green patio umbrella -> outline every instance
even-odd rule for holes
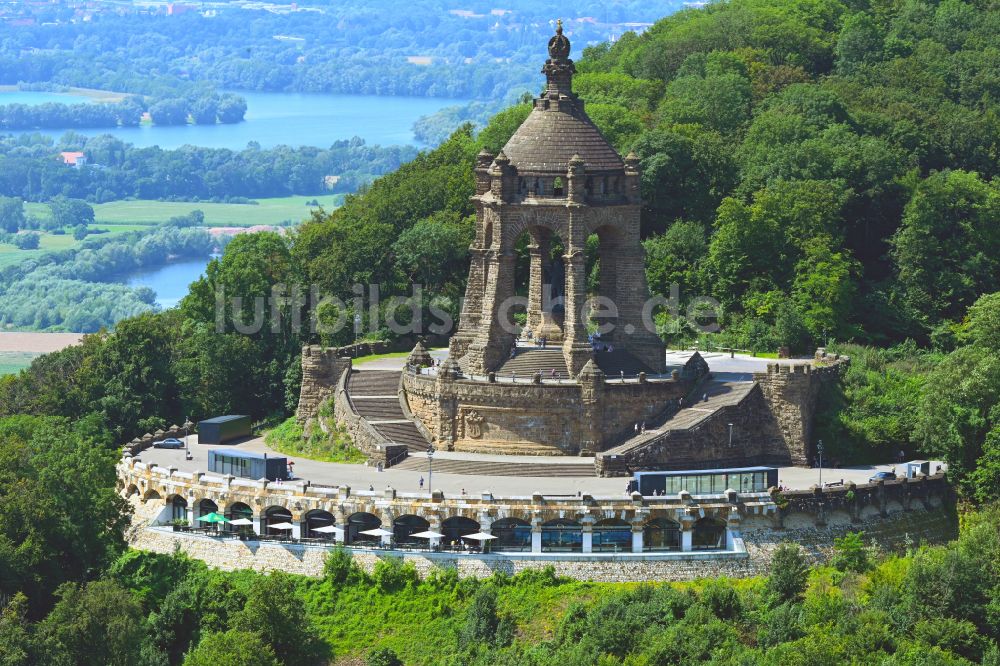
[[[205,515],[199,517],[198,520],[203,522],[210,523],[226,523],[231,522],[224,516],[216,512],[212,512]]]

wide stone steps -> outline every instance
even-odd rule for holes
[[[354,370],[348,378],[347,391],[352,396],[392,396],[398,394],[401,373],[397,371],[369,370]]]
[[[561,477],[595,477],[595,469],[593,463],[536,463],[489,461],[445,459],[435,458],[433,462],[433,473],[488,476],[540,477],[544,478]],[[424,456],[408,458],[393,468],[426,472],[428,468],[428,459]]]
[[[623,455],[666,435],[692,429],[713,418],[724,408],[737,405],[748,395],[755,385],[749,382],[736,382],[710,381],[704,387],[696,402],[686,404],[662,424],[648,430],[644,433],[631,438],[619,445],[605,451],[601,455]]]
[[[392,442],[406,445],[409,451],[424,451],[429,448],[429,444],[414,424],[408,421],[404,422],[389,423],[369,420],[369,422],[375,429]]]
[[[348,396],[356,413],[367,421],[378,432],[390,442],[405,445],[409,451],[424,451],[429,447],[429,443],[414,423],[405,416],[397,396],[401,375],[400,371],[363,370],[352,371],[347,383]]]
[[[530,348],[518,347],[514,357],[505,361],[497,371],[498,376],[509,377],[513,372],[522,377],[528,377],[533,375],[537,372],[541,372],[544,378],[549,379],[554,368],[559,377],[568,379],[568,372],[563,353],[561,348]]]

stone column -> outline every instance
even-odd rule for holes
[[[533,520],[531,527],[531,553],[541,553],[542,551],[541,539],[542,535],[542,529],[540,521]]]
[[[583,318],[586,300],[586,278],[584,248],[585,238],[575,242],[577,234],[582,236],[583,230],[573,230],[574,222],[571,214],[571,240],[568,245],[567,253],[564,257],[566,277],[565,294],[565,317],[563,325],[563,350],[568,370],[572,376],[578,375],[584,366],[592,357],[592,349],[587,340],[587,335]],[[582,219],[576,224],[582,227]]]
[[[463,357],[474,340],[478,331],[482,314],[482,298],[486,278],[488,250],[475,244],[469,249],[470,255],[470,267],[465,298],[462,305],[458,329],[453,337],[449,341],[449,354],[457,359]]]
[[[257,535],[263,534],[263,526],[264,524],[263,515],[259,513],[252,514],[253,527],[254,531]]]
[[[528,247],[530,260],[530,265],[526,329],[531,331],[532,336],[537,338],[541,329],[542,320],[544,281],[544,264],[550,253],[550,242],[548,238],[533,238],[531,243]]]
[[[582,553],[593,553],[593,527],[592,523],[584,523],[582,527]]]
[[[681,550],[684,552],[690,552],[693,548],[692,540],[693,534],[693,528],[695,520],[692,516],[686,515],[681,518]]]
[[[301,539],[304,535],[308,535],[308,528],[307,521],[303,518],[295,518],[294,515],[291,521],[293,527],[290,534],[293,539]]]
[[[189,501],[188,505],[186,508],[186,519],[190,527],[197,527],[197,517],[195,513],[195,506],[196,506],[194,501]]]
[[[741,517],[736,507],[732,507],[727,520],[726,541],[726,550],[731,551],[735,549],[734,539],[740,537],[741,523]]]
[[[644,526],[642,522],[637,521],[632,523],[632,553],[642,553],[644,546]]]
[[[482,317],[480,321],[479,332],[467,355],[467,371],[477,374],[484,374],[495,369],[507,356],[514,341],[513,329],[509,322],[500,322],[501,306],[509,303],[514,294],[514,272],[515,256],[512,250],[505,250],[498,253],[491,253],[487,278],[483,298]],[[507,310],[506,319],[510,320],[511,310]]]

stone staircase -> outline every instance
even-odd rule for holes
[[[406,417],[399,402],[398,391],[401,375],[400,371],[368,370],[352,370],[347,382],[347,394],[355,413],[365,420],[381,435],[391,442],[405,445],[410,452],[424,451],[429,447],[429,443],[414,423]]]
[[[515,372],[517,376],[527,378],[538,372],[542,373],[543,378],[548,379],[553,368],[559,377],[568,379],[568,372],[561,346],[543,348],[531,347],[517,347],[514,356],[503,363],[496,372],[497,376],[508,377]]]
[[[592,462],[570,462],[573,458],[568,458],[566,463],[534,463],[530,462],[460,459],[435,457],[433,463],[433,473],[488,476],[539,477],[547,478],[558,477],[595,477],[595,468]],[[429,469],[426,455],[413,455],[393,468],[425,472]]]
[[[686,400],[683,408],[677,410],[661,424],[647,428],[646,432],[631,438],[619,445],[598,454],[595,463],[599,474],[603,476],[619,475],[627,472],[631,464],[645,448],[669,446],[672,440],[686,441],[702,427],[720,418],[724,418],[731,409],[740,405],[756,387],[757,383],[712,380],[705,383],[695,392],[696,401]]]

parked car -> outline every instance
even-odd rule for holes
[[[155,448],[176,449],[184,448],[184,443],[180,439],[174,438],[168,438],[160,441],[154,441],[152,446]]]
[[[869,482],[886,481],[895,480],[897,477],[895,471],[879,471],[869,478]]]

